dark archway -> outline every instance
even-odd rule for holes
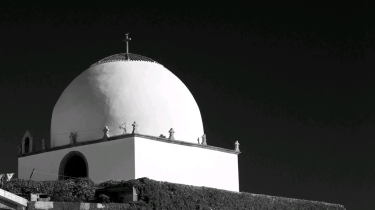
[[[88,177],[88,166],[87,161],[84,155],[80,152],[76,151],[72,151],[67,154],[62,160],[60,164],[59,171],[59,180],[63,180],[68,179],[74,177]]]
[[[26,137],[24,143],[24,152],[27,153],[29,152],[30,142],[29,137]]]

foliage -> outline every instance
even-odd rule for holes
[[[76,179],[63,180],[49,181],[38,181],[19,179],[13,179],[7,182],[3,188],[7,191],[11,192],[27,199],[30,199],[29,194],[32,193],[37,193],[48,194],[52,201],[70,202],[79,201],[88,201],[93,200],[96,186],[92,180],[88,178],[78,178]]]
[[[245,209],[259,210],[274,209],[281,210],[285,209],[292,210],[342,210],[346,209],[342,205],[330,204],[321,202],[293,199],[280,197],[261,195],[239,192],[235,192],[204,187],[200,187],[156,181],[146,178],[142,178],[137,180],[131,180],[127,182],[123,181],[118,182],[112,181],[100,184],[103,187],[111,187],[128,186],[135,187],[138,191],[139,200],[143,201],[154,209],[199,209],[203,210],[210,209],[234,209],[238,210]]]
[[[78,201],[83,202],[92,200],[96,188],[115,188],[124,186],[129,187],[133,187],[137,189],[138,201],[125,204],[115,204],[111,203],[105,205],[107,209],[155,209],[160,210],[177,209],[197,209],[201,210],[216,209],[233,209],[240,210],[244,209],[261,210],[273,209],[281,210],[285,209],[292,210],[345,210],[344,206],[320,202],[261,195],[228,191],[204,187],[198,187],[157,181],[146,178],[141,178],[136,180],[122,181],[107,181],[95,186],[91,179],[81,179],[61,181],[29,181],[17,179],[7,182],[5,189],[6,190],[16,194],[24,194],[28,192],[39,193],[45,193],[51,195],[51,201],[62,201],[67,202]],[[97,201],[103,203],[109,200],[107,196],[98,196]]]
[[[344,206],[313,201],[301,200],[287,198],[253,194],[249,193],[241,193],[204,187],[200,187],[156,181],[145,178],[142,178],[137,180],[132,180],[126,183],[124,182],[118,182],[118,186],[115,182],[111,182],[107,187],[116,187],[128,184],[136,188],[139,192],[139,199],[150,205],[154,209],[228,209],[251,209],[255,210],[259,209],[263,209],[314,210],[322,209],[327,210],[344,210]]]
[[[102,203],[109,203],[110,201],[110,200],[109,196],[102,194],[100,194],[97,199],[97,202]]]

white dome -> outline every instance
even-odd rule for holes
[[[64,91],[54,107],[51,123],[51,147],[66,145],[70,143],[69,132],[76,132],[76,141],[81,142],[102,139],[104,126],[108,126],[110,136],[119,135],[124,132],[118,126],[126,121],[128,134],[132,131],[132,124],[135,120],[138,125],[138,133],[153,136],[163,135],[168,137],[170,128],[175,130],[175,139],[190,142],[196,143],[198,137],[204,134],[202,119],[198,106],[188,88],[172,73],[161,65],[147,58],[133,54],[118,54],[101,60],[79,75]]]

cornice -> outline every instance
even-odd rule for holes
[[[77,147],[86,145],[90,145],[100,143],[111,141],[118,140],[131,137],[138,137],[146,139],[153,140],[166,143],[182,145],[186,146],[195,147],[217,151],[233,154],[240,154],[240,152],[233,150],[217,147],[212,146],[193,143],[177,140],[169,140],[168,138],[164,138],[146,135],[140,134],[133,134],[129,133],[131,134],[125,134],[113,136],[110,137],[106,140],[100,139],[89,141],[82,142],[78,142],[74,144],[69,144],[61,146],[54,147],[43,150],[37,151],[32,152],[18,155],[18,158],[34,155],[42,153],[55,151],[64,149]]]

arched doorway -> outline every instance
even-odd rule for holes
[[[88,177],[88,166],[87,161],[85,157],[81,152],[75,151],[71,151],[63,158],[60,164],[59,171],[59,180],[63,180],[76,177]]]

